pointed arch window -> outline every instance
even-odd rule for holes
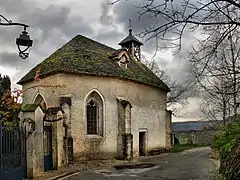
[[[87,130],[87,134],[90,135],[103,135],[103,103],[102,99],[99,94],[95,91],[94,91],[88,96],[86,104],[86,114]]]

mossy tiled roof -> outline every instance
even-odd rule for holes
[[[126,69],[121,68],[116,62],[108,57],[112,54],[118,50],[116,50],[107,46],[88,38],[81,35],[78,35],[72,39],[31,70],[17,83],[19,84],[23,84],[30,81],[33,81],[37,70],[40,69],[39,77],[45,77],[53,74],[62,73],[67,73],[89,75],[103,76],[107,76],[114,77],[122,79],[131,80],[137,82],[155,86],[169,92],[169,88],[150,70],[144,65],[140,62],[132,60],[128,63],[128,68]]]
[[[21,111],[24,112],[33,112],[37,109],[38,105],[34,104],[22,104]]]

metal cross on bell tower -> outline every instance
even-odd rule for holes
[[[141,61],[141,51],[140,46],[144,44],[141,42],[136,38],[132,35],[132,22],[130,18],[129,19],[129,35],[118,44],[121,45],[122,48],[126,48],[132,57],[134,59],[138,61]]]
[[[132,23],[130,17],[129,19],[129,31],[131,29],[132,31]]]

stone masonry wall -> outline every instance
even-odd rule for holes
[[[68,96],[72,98],[71,115],[71,134],[73,141],[74,156],[83,159],[98,159],[112,157],[116,157],[117,153],[118,116],[118,110],[117,97],[123,97],[130,102],[132,106],[131,113],[131,132],[133,136],[133,156],[139,156],[139,128],[146,128],[148,133],[147,142],[147,151],[153,149],[166,146],[166,131],[165,126],[166,110],[166,92],[162,91],[159,89],[145,85],[108,77],[82,76],[62,74],[58,74],[50,77],[44,78],[34,82],[28,83],[23,86],[24,94],[24,103],[33,103],[34,99],[38,93],[41,93],[46,101],[48,107],[54,107],[59,106],[60,97]],[[90,136],[86,134],[86,122],[85,101],[88,94],[94,90],[98,92],[103,99],[103,121],[104,130],[103,136]]]
[[[203,130],[201,131],[197,131],[181,132],[175,132],[173,133],[178,140],[180,144],[185,144],[193,142],[191,143],[195,144],[205,144],[210,145],[213,138],[216,133],[216,131],[214,130]]]

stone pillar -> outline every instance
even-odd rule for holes
[[[63,123],[64,125],[64,132],[65,130],[63,137],[64,135],[64,139],[63,156],[63,160],[65,164],[69,164],[68,163],[73,161],[73,140],[71,136],[72,135],[71,130],[71,97],[60,97],[60,105],[63,110],[65,115]]]
[[[57,122],[53,122],[51,123],[52,125],[52,152],[53,160],[52,158],[53,162],[52,162],[53,164],[53,169],[58,169],[58,150],[57,146],[58,148],[57,141]]]
[[[33,170],[34,167],[33,166],[34,149],[34,136],[33,134],[29,134],[27,130],[26,133],[26,160],[27,172],[27,176],[28,178],[32,178],[34,177]],[[22,117],[23,119],[28,118],[32,119],[33,121],[35,117],[34,116],[34,112],[24,112]]]
[[[123,159],[126,160],[132,160],[133,156],[133,135],[130,133],[124,133],[123,136]]]
[[[63,139],[64,135],[63,130],[63,121],[61,120],[56,122],[57,126],[56,129],[57,127],[57,153],[58,159],[57,166],[58,168],[62,167],[63,163]]]
[[[125,133],[131,133],[131,108],[130,104],[127,104],[125,108]]]
[[[63,135],[67,136],[71,136],[71,118],[70,107],[69,105],[64,103],[63,106],[61,106],[65,114],[65,117],[63,122],[64,122],[66,130],[66,134]]]
[[[46,122],[51,123],[52,131],[52,145],[53,165],[53,169],[60,169],[58,168],[62,167],[63,162],[63,115],[64,111],[60,108],[62,107],[51,107],[46,110],[45,121]]]
[[[74,157],[73,154],[73,138],[72,137],[68,137],[68,162],[72,162]]]
[[[124,159],[131,160],[133,157],[133,152],[132,154],[133,148],[133,137],[131,133],[131,110],[132,106],[131,105],[126,99],[119,97],[117,98],[118,102],[118,128],[117,145],[118,143],[117,150],[118,158],[120,159]]]
[[[124,146],[123,144],[124,149],[123,154],[124,152],[124,159],[129,160],[131,160],[133,157],[133,135],[131,133],[131,107],[130,103],[128,103],[125,108],[125,132],[123,136],[124,136]]]
[[[171,148],[173,144],[172,129],[172,111],[168,110],[166,110],[165,126],[166,131],[165,136],[166,136],[165,140],[166,142],[165,144],[166,148]]]
[[[57,122],[52,122],[52,145],[53,165],[53,169],[60,169],[58,168],[62,167],[63,155],[63,132],[62,121],[55,121]]]
[[[22,106],[22,115],[21,119],[23,122],[22,127],[27,130],[26,131],[25,137],[26,135],[26,157],[27,173],[27,177],[31,178],[41,176],[44,172],[44,159],[43,138],[43,120],[44,114],[39,106],[34,104],[26,104]],[[35,125],[35,129],[34,131],[30,133],[28,127],[29,125],[27,120],[26,122],[23,120],[28,119],[28,118],[34,121]]]
[[[125,110],[123,106],[122,106],[120,102],[118,104],[118,126],[117,143],[117,153],[118,159],[123,159],[123,135],[125,131]]]
[[[39,106],[38,107],[35,112],[35,130],[33,133],[34,146],[33,147],[33,176],[36,177],[40,175],[44,172],[44,156],[43,139],[43,120],[44,114]]]

